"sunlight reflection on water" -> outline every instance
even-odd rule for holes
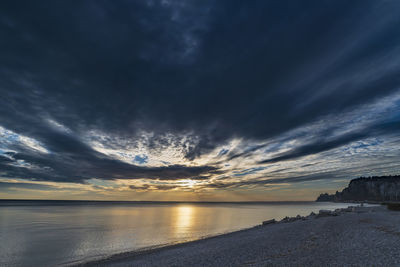
[[[183,237],[189,236],[190,234],[190,230],[193,224],[193,221],[196,216],[195,214],[196,210],[193,206],[183,205],[185,206],[177,206],[173,208],[173,212],[174,214],[172,217],[173,221],[173,225],[174,237],[178,238]]]

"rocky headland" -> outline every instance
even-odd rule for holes
[[[400,202],[400,175],[394,176],[365,177],[363,177],[351,180],[348,186],[340,192],[337,191],[335,194],[329,194],[325,193],[320,195],[317,199],[317,201],[342,202],[374,202],[378,203],[389,202]]]

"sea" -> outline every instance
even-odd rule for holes
[[[259,225],[265,220],[274,219],[279,220],[286,216],[306,215],[324,209],[332,210],[347,207],[353,204],[339,203],[317,202],[227,202],[220,203],[210,202],[195,203],[187,202],[133,202],[99,201],[64,201],[0,200],[0,266],[47,266],[70,265],[108,257],[115,254],[146,249],[199,239],[252,227]]]

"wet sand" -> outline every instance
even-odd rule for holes
[[[361,207],[324,214],[324,213],[301,218],[289,218],[279,222],[196,241],[138,252],[119,254],[103,260],[89,262],[81,265],[86,266],[400,266],[400,212],[387,210],[383,205],[376,207]]]

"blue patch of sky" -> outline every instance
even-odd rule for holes
[[[218,152],[218,156],[222,156],[227,154],[229,151],[228,149],[221,149],[219,153]]]
[[[5,134],[7,135],[6,139],[9,141],[18,141],[19,139],[19,135],[14,133],[9,132]]]
[[[1,138],[5,138],[2,140],[0,138],[0,145],[2,149],[6,149],[7,149],[8,145],[13,144],[20,142],[20,136],[17,134],[5,129],[5,131],[1,133],[0,134]],[[4,151],[4,150],[2,150],[2,154],[6,153]]]
[[[359,141],[353,146],[351,147],[356,148],[367,148],[367,147],[379,145],[381,143],[383,143],[381,141],[377,140],[373,140],[370,142],[365,142]]]
[[[377,138],[372,139],[367,141],[358,141],[348,146],[344,146],[342,149],[342,151],[349,151],[351,150],[357,152],[359,148],[360,149],[368,149],[368,148],[377,146],[383,143],[383,141]]]
[[[135,156],[133,161],[136,163],[141,164],[146,164],[148,161],[148,156],[144,154],[140,155],[137,155]]]
[[[19,137],[18,136],[14,134],[11,134],[9,135],[5,138],[9,141],[15,141],[19,140]]]

